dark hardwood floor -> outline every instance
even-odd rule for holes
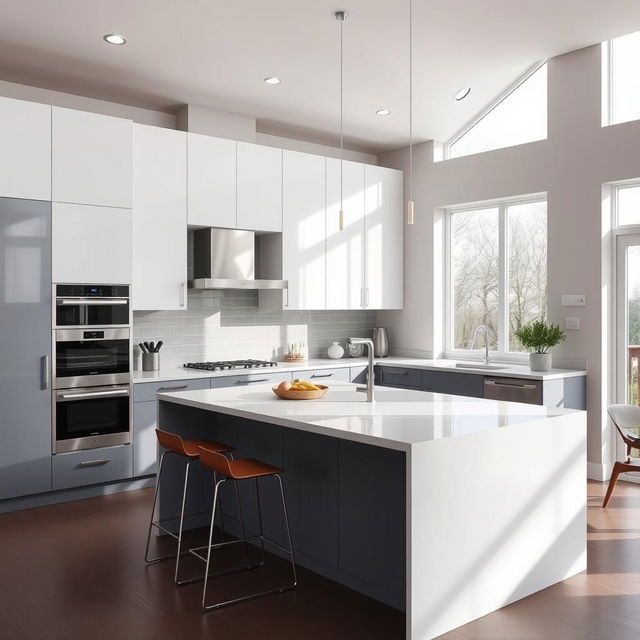
[[[4,640],[181,639],[217,638],[221,640],[265,639],[269,640],[372,639],[404,639],[404,616],[396,611],[302,569],[299,590],[204,614],[200,610],[200,584],[173,588],[173,562],[147,566],[142,559],[151,490],[142,490],[4,515],[0,515],[0,547],[3,559],[0,574],[0,637]],[[607,510],[599,508],[607,485],[589,483],[589,571],[447,634],[440,640],[637,640],[640,636],[640,485],[620,482]],[[286,578],[286,564],[271,556],[264,570],[219,579],[214,589],[222,587],[221,596],[239,594],[244,587],[267,586],[271,581]],[[196,573],[203,569],[194,559],[184,570]],[[197,531],[188,543],[196,543],[202,534]]]

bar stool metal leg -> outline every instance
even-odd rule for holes
[[[160,562],[166,558],[159,558],[149,559],[149,550],[151,534],[153,526],[157,502],[158,492],[165,455],[170,452],[166,451],[161,455],[157,473],[154,494],[152,509],[149,523],[147,540],[145,554],[145,561],[148,563],[155,563]]]
[[[291,560],[293,580],[293,583],[290,588],[294,588],[297,584],[297,576],[294,553],[287,509],[285,496],[285,492],[282,479],[279,473],[274,475],[278,479],[282,501],[284,517],[289,547],[289,553]]]
[[[213,509],[207,552],[202,599],[203,610],[208,611],[251,600],[267,595],[285,592],[294,589],[297,585],[297,575],[287,508],[285,494],[282,479],[279,474],[273,474],[278,479],[281,496],[288,543],[289,547],[285,548],[263,536],[260,497],[258,485],[256,477],[256,490],[258,501],[259,535],[235,541],[212,544],[213,525],[219,487],[225,480],[217,481],[214,492]],[[237,542],[246,542],[250,540],[260,540],[262,549],[265,541],[289,555],[291,560],[292,574],[292,583],[290,584],[226,601],[207,604],[206,597],[208,579],[221,574],[210,575],[211,557],[213,550],[224,547]],[[203,559],[197,552],[201,548],[191,550],[194,555]]]
[[[185,466],[185,473],[183,489],[183,493],[180,516],[177,546],[176,563],[174,578],[176,582],[178,581],[179,565],[183,532],[183,528],[185,508],[187,492],[189,473],[190,467],[193,460],[189,459]]]
[[[206,593],[208,581],[212,549],[212,541],[216,508],[218,493],[220,485],[226,482],[226,478],[215,482],[210,528],[207,551],[206,566],[204,577],[202,603],[203,608],[206,608]]]
[[[263,526],[261,504],[261,496],[260,494],[258,478],[255,478],[255,487],[257,503],[258,522],[259,526],[260,546],[261,551],[260,562],[260,566],[264,566],[264,547],[263,530]]]

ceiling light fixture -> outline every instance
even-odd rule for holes
[[[412,188],[413,178],[413,45],[412,38],[413,34],[412,29],[412,0],[409,0],[409,179],[408,190],[407,213],[407,225],[414,225],[414,205]]]
[[[339,230],[343,232],[344,228],[343,192],[343,164],[344,138],[343,115],[343,25],[348,17],[348,12],[344,11],[338,11],[334,14],[336,19],[340,22],[340,200],[339,223]]]
[[[119,34],[107,34],[102,37],[108,43],[114,45],[124,45],[126,42],[126,38]]]
[[[391,111],[388,109],[381,109],[376,111],[376,114],[380,116],[387,116],[391,114]]]
[[[462,88],[455,94],[454,98],[456,102],[457,101],[460,101],[464,99],[470,94],[471,90],[471,88],[467,86],[466,86]]]
[[[277,85],[281,83],[281,81],[278,77],[274,76],[272,76],[264,78],[264,82],[267,84],[272,85]]]

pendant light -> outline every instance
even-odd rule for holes
[[[340,24],[340,200],[339,223],[339,230],[344,231],[343,190],[343,172],[344,138],[343,115],[343,27],[344,23],[348,17],[348,11],[336,11],[334,15]]]
[[[412,17],[412,0],[409,0],[409,180],[408,191],[407,214],[407,225],[413,225],[414,223],[413,179],[413,40]]]

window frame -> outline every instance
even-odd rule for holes
[[[548,58],[535,63],[530,67],[493,100],[482,109],[470,120],[443,144],[443,160],[456,159],[451,156],[451,147],[463,137],[491,112],[496,109],[499,105],[539,70],[548,63]],[[483,153],[509,147],[499,147],[497,149],[493,149],[476,153]],[[462,156],[456,156],[460,158],[475,154],[470,154]],[[527,143],[518,143],[521,144],[529,144]],[[519,146],[517,145],[508,145],[511,146]]]
[[[640,227],[640,219],[637,223],[621,224],[619,220],[619,212],[620,208],[619,203],[619,195],[621,191],[631,188],[640,188],[640,179],[634,178],[629,180],[619,181],[610,185],[613,191],[611,201],[612,214],[611,225],[614,230],[630,230],[637,231]]]
[[[444,325],[444,358],[449,359],[470,361],[483,359],[483,352],[476,350],[454,348],[454,316],[452,222],[454,213],[469,212],[494,208],[498,208],[498,248],[499,254],[498,277],[498,350],[488,352],[494,361],[521,363],[528,363],[528,352],[508,352],[509,336],[509,309],[507,288],[510,256],[507,238],[508,234],[507,211],[510,206],[543,202],[548,203],[548,196],[546,192],[481,202],[465,205],[458,205],[445,208],[444,242],[444,281],[445,294]]]

